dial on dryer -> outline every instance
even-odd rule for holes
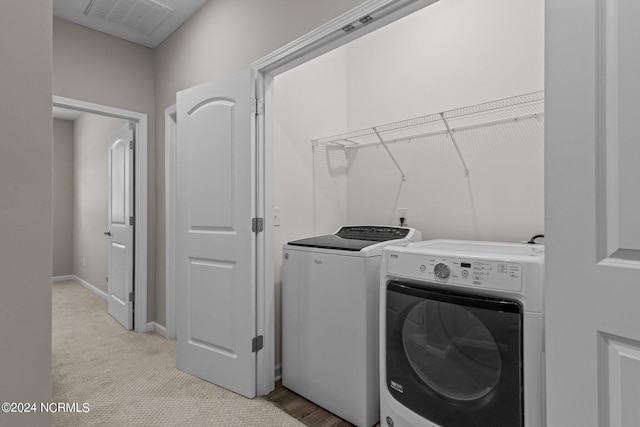
[[[449,277],[450,273],[450,269],[446,264],[442,263],[437,263],[434,268],[434,273],[437,278],[441,279],[445,279]]]

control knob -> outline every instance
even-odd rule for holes
[[[442,263],[437,263],[434,268],[434,273],[437,278],[441,279],[445,279],[449,277],[450,273],[450,269],[446,264]]]

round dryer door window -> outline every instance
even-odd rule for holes
[[[499,381],[501,375],[502,363],[499,347],[488,328],[470,311],[461,305],[431,300],[425,300],[417,304],[407,313],[402,330],[402,339],[406,357],[416,374],[429,386],[438,393],[452,399],[464,401],[479,399],[491,392]]]
[[[435,425],[460,427],[497,426],[522,427],[524,422],[523,402],[522,307],[519,302],[468,294],[442,289],[430,288],[427,282],[422,287],[390,280],[386,287],[384,308],[385,340],[384,347],[385,391],[390,397]]]

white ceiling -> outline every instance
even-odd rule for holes
[[[154,49],[159,45],[202,7],[208,0],[136,0],[143,3],[151,1],[168,7],[174,10],[155,30],[152,34],[148,36],[142,32],[126,26],[93,16],[87,16],[85,12],[93,0],[53,0],[53,15],[60,18],[71,21],[83,26]],[[111,0],[111,3],[130,4],[135,0]]]

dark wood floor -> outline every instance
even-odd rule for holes
[[[353,425],[309,401],[282,386],[281,381],[277,381],[275,390],[265,397],[272,402],[278,407],[301,422],[310,427],[349,427]]]

